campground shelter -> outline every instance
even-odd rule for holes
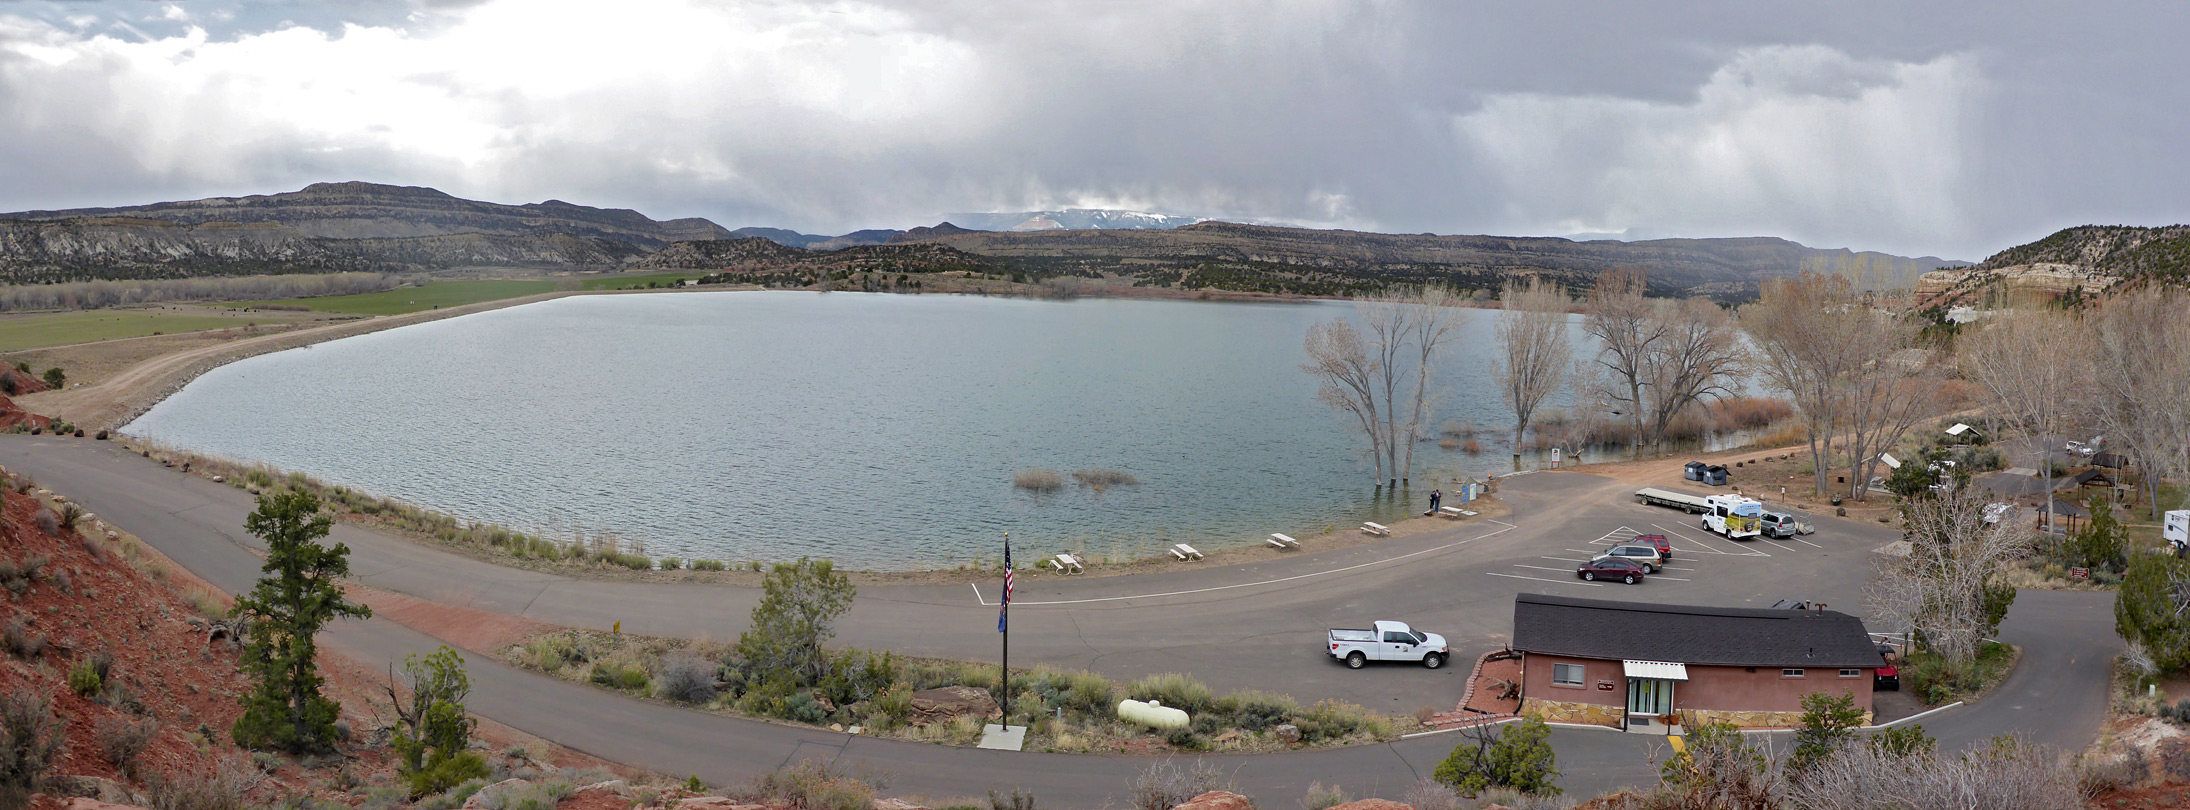
[[[1871,718],[1874,670],[1884,662],[1859,618],[1831,610],[1700,607],[1626,602],[1523,593],[1515,597],[1513,649],[1524,653],[1520,713],[1555,722],[1601,725],[1632,731],[1665,734],[1672,726],[1727,722],[1744,727],[1798,726],[1805,694],[1849,692],[1868,725]]]

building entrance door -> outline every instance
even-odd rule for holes
[[[1628,682],[1627,715],[1626,727],[1628,731],[1662,735],[1670,733],[1670,729],[1660,718],[1673,712],[1674,702],[1674,681],[1658,679],[1630,678]]]

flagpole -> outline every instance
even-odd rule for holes
[[[1002,609],[1003,613],[1000,625],[1002,639],[1001,676],[1002,689],[1001,693],[1002,725],[1006,728],[1010,728],[1009,717],[1010,697],[1008,657],[1009,653],[1008,615],[1010,596],[1010,561],[1009,534],[1005,531],[1004,536],[1005,560],[1007,584]]]

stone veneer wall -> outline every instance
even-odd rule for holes
[[[1698,710],[1680,710],[1680,714],[1684,722],[1696,727],[1721,721],[1742,728],[1793,728],[1801,725],[1802,712]],[[1866,709],[1862,715],[1862,725],[1871,725],[1874,718],[1873,711]]]
[[[1532,698],[1524,700],[1519,714],[1538,717],[1548,722],[1600,725],[1619,727],[1624,719],[1624,706],[1563,702]]]
[[[1519,714],[1537,717],[1550,722],[1620,727],[1624,719],[1624,707],[1530,699],[1524,702]],[[1678,713],[1687,727],[1693,728],[1716,722],[1728,723],[1740,728],[1792,728],[1800,725],[1802,712],[1695,710],[1682,710]],[[1864,710],[1862,725],[1871,725],[1875,717],[1870,710]]]

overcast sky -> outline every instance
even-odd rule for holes
[[[1622,231],[1641,236],[1784,236],[1807,244],[1972,259],[2069,225],[2190,222],[2190,3],[1680,3],[1236,2],[740,2],[736,0],[68,2],[0,1],[0,210],[108,205],[294,190],[310,182],[354,179],[436,187],[460,196],[514,203],[548,199],[823,233],[935,223],[945,212],[1097,207],[1379,231],[1540,235]]]

